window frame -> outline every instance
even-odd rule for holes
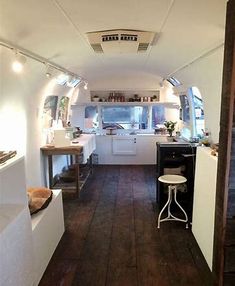
[[[152,132],[155,128],[156,127],[152,125],[152,110],[153,106],[158,105],[163,106],[164,110],[164,114],[165,112],[166,114],[167,108],[172,108],[179,109],[179,105],[178,105],[174,103],[173,102],[171,107],[169,107],[169,103],[152,102],[150,103],[142,103],[134,102],[130,104],[131,103],[120,104],[120,102],[114,103],[106,103],[104,104],[103,102],[94,103],[90,102],[92,103],[87,103],[83,105],[83,127],[85,131],[91,131],[91,129],[89,128],[85,128],[85,108],[89,106],[95,106],[97,107],[98,117],[98,127],[94,130],[102,133],[105,129],[101,129],[102,123],[102,107],[111,106],[120,106],[124,105],[131,106],[138,106],[147,107],[147,124],[148,128],[144,129],[137,129],[135,130],[141,132],[145,131],[143,130]],[[133,131],[132,127],[129,129],[121,129],[125,131],[123,132]]]

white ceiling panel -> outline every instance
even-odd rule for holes
[[[79,27],[80,31],[84,33],[94,31],[114,29],[132,29],[143,30],[158,31],[160,27],[171,2],[171,0],[150,0],[146,1],[134,0],[118,0],[120,1],[112,0],[100,0],[92,1],[82,0],[82,1],[66,0],[68,1],[56,0],[67,12],[75,24]]]
[[[143,1],[137,0],[97,0],[93,1],[85,0],[26,0],[22,1],[8,0],[0,0],[0,38],[37,54],[87,78],[97,78],[110,73],[118,76],[123,74],[123,70],[136,73],[142,72],[159,75],[164,77],[223,42],[224,36],[226,0],[147,0]],[[143,30],[160,33],[158,41],[144,54],[117,54],[111,56],[107,54],[100,55],[95,53],[89,45],[86,34],[88,32],[110,29],[130,29]]]

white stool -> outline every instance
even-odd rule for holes
[[[178,221],[185,222],[186,224],[186,228],[188,228],[188,217],[185,211],[182,207],[177,200],[177,185],[180,184],[184,183],[188,180],[184,177],[179,175],[162,175],[164,176],[160,176],[158,179],[160,182],[168,184],[168,199],[166,203],[160,212],[158,218],[158,223],[157,227],[160,228],[160,223],[164,221]],[[173,195],[173,191],[174,193],[174,200],[175,202],[183,213],[185,217],[185,219],[181,219],[174,216],[171,212],[171,206]],[[166,218],[162,219],[161,220],[161,216],[166,208],[168,209],[168,214]]]

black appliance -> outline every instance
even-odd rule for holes
[[[156,195],[157,205],[161,210],[167,200],[168,193],[166,184],[161,183],[158,181],[158,177],[165,174],[177,174],[182,175],[187,178],[186,186],[182,186],[182,191],[177,191],[177,198],[179,202],[183,207],[187,213],[190,223],[192,219],[193,195],[194,187],[195,163],[196,159],[196,145],[188,143],[157,143],[157,168],[156,173],[157,177],[156,190]]]

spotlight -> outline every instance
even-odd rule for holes
[[[49,65],[46,65],[46,77],[48,78],[52,77],[53,73],[53,67]]]
[[[23,70],[23,67],[26,62],[26,57],[22,55],[16,54],[16,57],[12,65],[12,68],[14,72],[19,73]]]
[[[86,82],[84,82],[84,89],[87,90],[88,88],[88,83]]]
[[[159,84],[160,88],[163,88],[164,86],[163,79]]]

